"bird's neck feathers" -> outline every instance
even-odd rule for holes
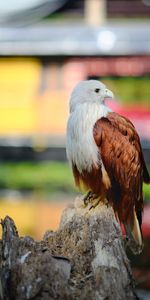
[[[71,114],[78,116],[82,114],[84,116],[86,115],[89,119],[89,123],[91,119],[97,121],[97,119],[104,117],[106,117],[109,112],[111,112],[111,110],[107,105],[94,102],[85,102],[81,104],[78,104],[76,107],[76,108]]]
[[[75,110],[72,112],[68,121],[67,132],[67,146],[66,144],[67,152],[67,156],[71,164],[75,165],[80,173],[85,170],[90,172],[94,166],[99,166],[100,162],[100,154],[98,153],[98,149],[93,136],[93,129],[95,124],[97,120],[103,117],[106,117],[111,110],[105,105],[94,103],[84,103],[77,106]]]

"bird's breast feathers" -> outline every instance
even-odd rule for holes
[[[92,103],[92,105],[88,103],[83,104],[78,106],[74,112],[70,116],[67,127],[67,145],[66,143],[67,156],[70,163],[75,165],[80,173],[85,170],[90,172],[93,166],[97,167],[102,164],[100,154],[99,152],[93,136],[93,129],[95,124],[97,120],[103,117],[106,117],[109,112],[111,111],[108,107],[104,105],[100,105],[96,103]]]

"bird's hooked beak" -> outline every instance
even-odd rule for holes
[[[113,92],[108,89],[105,89],[104,100],[107,98],[114,98],[114,96]]]

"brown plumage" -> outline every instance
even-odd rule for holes
[[[144,160],[139,137],[132,123],[127,119],[111,111],[106,117],[103,117],[96,122],[93,130],[93,134],[96,144],[98,147],[105,170],[102,176],[102,169],[100,165],[98,169],[93,166],[93,170],[89,173],[85,171],[80,174],[75,166],[73,166],[73,172],[77,186],[84,184],[85,187],[100,196],[106,197],[112,204],[115,211],[119,218],[120,222],[124,224],[127,234],[134,239],[142,246],[141,228],[143,205],[143,195],[142,188],[143,182],[148,183],[150,182],[150,178]],[[139,224],[140,229],[138,228],[137,219]]]
[[[111,187],[107,191],[107,196],[113,204],[115,210],[118,214],[120,221],[124,223],[127,221],[131,222],[133,217],[133,208],[135,205],[135,210],[137,214],[140,225],[141,223],[141,214],[143,207],[143,198],[142,187],[143,181],[149,181],[147,169],[146,170],[138,134],[137,134],[135,129],[131,122],[125,118],[120,116],[115,113],[109,113],[107,118],[103,118],[97,121],[94,127],[94,137],[97,145],[101,154],[102,160],[104,164],[106,170],[109,175],[111,183]]]
[[[71,95],[70,102],[70,115],[67,127],[67,156],[72,166],[75,182],[78,187],[84,187],[90,196],[96,197],[100,200],[106,198],[113,207],[117,217],[124,226],[128,237],[130,241],[133,252],[140,253],[142,249],[142,235],[141,231],[143,204],[143,194],[142,190],[143,182],[150,183],[150,178],[147,170],[142,151],[139,137],[132,123],[127,119],[110,110],[108,106],[103,103],[106,97],[112,98],[113,94],[103,83],[93,80],[81,82],[76,86]],[[83,199],[87,203],[88,198],[87,196]]]

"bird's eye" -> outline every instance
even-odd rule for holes
[[[96,88],[95,91],[97,93],[99,93],[100,89],[98,88]]]

